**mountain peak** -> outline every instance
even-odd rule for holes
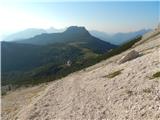
[[[76,29],[86,30],[84,26],[71,26],[66,29],[68,30],[78,30]]]
[[[75,34],[76,33],[81,34],[79,33],[84,34],[89,34],[89,33],[86,29],[85,27],[81,26],[71,26],[67,28],[65,32],[66,33],[70,33]]]

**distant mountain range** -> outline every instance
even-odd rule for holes
[[[134,31],[135,32],[121,33],[121,32],[113,34],[113,35],[107,33],[94,30],[89,31],[89,32],[91,35],[101,39],[102,40],[109,42],[113,44],[119,45],[124,43],[136,37],[137,36],[142,35],[152,30],[150,29],[140,29],[142,30]],[[7,36],[4,39],[4,41],[22,41],[20,40],[26,41],[23,39],[33,39],[31,38],[35,39],[36,38],[32,38],[38,35],[40,35],[40,37],[42,37],[41,35],[42,33],[44,38],[45,36],[44,32],[45,33],[60,33],[65,31],[65,29],[56,29],[52,27],[48,29],[40,29],[32,28],[21,31]],[[38,36],[37,39],[39,39]]]
[[[68,28],[64,32],[58,33],[43,33],[38,35],[31,38],[9,42],[1,42],[1,49],[2,55],[1,59],[2,63],[2,84],[4,85],[18,80],[18,84],[21,81],[28,79],[32,79],[36,77],[41,77],[53,75],[51,76],[55,77],[62,76],[73,71],[82,67],[87,64],[88,64],[89,59],[91,59],[108,52],[108,51],[117,47],[117,46],[101,40],[93,36],[83,27],[72,26]],[[67,61],[71,61],[72,65],[68,68],[66,65]]]
[[[94,51],[101,53],[105,52],[114,47],[115,46],[107,42],[105,42],[93,36],[83,27],[72,26],[68,28],[64,32],[58,33],[44,33],[33,37],[28,39],[18,40],[13,42],[26,44],[41,45],[46,45],[56,43],[63,43],[75,45],[79,46],[83,46],[93,50]]]
[[[104,32],[96,31],[90,31],[91,35],[95,36],[105,41],[109,42],[113,44],[119,45],[124,43],[130,40],[135,38],[136,36],[140,36],[152,30],[150,29],[141,29],[143,30],[133,31],[135,32],[122,33],[118,33],[111,35]]]
[[[3,41],[11,41],[25,39],[31,38],[37,35],[39,35],[45,33],[55,33],[64,31],[66,29],[56,29],[52,27],[48,29],[44,29],[32,28],[26,29],[22,31],[17,32],[9,35],[5,37],[4,37]]]

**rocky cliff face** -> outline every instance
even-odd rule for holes
[[[32,100],[29,105],[27,105],[13,116],[9,119],[28,120],[56,120],[58,119],[63,120],[67,119],[68,120],[96,120],[100,119],[111,120],[160,120],[160,78],[153,75],[160,71],[160,33],[155,34],[157,35],[150,34],[149,38],[146,41],[140,42],[130,49],[120,54],[81,71],[72,74],[60,80],[51,83],[47,86],[45,91],[41,92],[40,96]],[[120,64],[116,62],[123,57],[133,50],[137,51],[141,55],[133,59]],[[7,120],[6,116],[3,118]]]

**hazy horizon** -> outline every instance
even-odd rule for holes
[[[142,2],[134,1],[131,2],[127,1],[115,2],[117,1],[111,2],[104,1],[102,2],[42,2],[37,3],[29,2],[28,3],[18,2],[7,3],[0,4],[0,14],[1,18],[0,27],[1,25],[0,32],[0,36],[5,35],[23,30],[29,28],[39,28],[46,29],[52,27],[58,29],[65,28],[71,26],[85,26],[87,30],[95,30],[107,33],[125,32],[129,32],[136,31],[142,29],[153,29],[158,25],[159,19],[158,20],[159,14],[158,1],[140,1]]]

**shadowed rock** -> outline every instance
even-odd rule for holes
[[[124,63],[131,60],[136,58],[140,56],[140,55],[137,51],[133,50],[131,51],[126,55],[121,58],[118,62],[120,64]]]

